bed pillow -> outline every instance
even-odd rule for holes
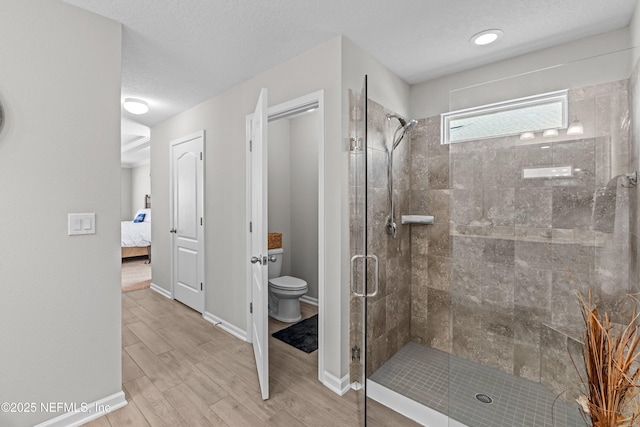
[[[134,219],[133,222],[135,223],[139,223],[144,222],[145,216],[147,216],[143,213],[138,213]]]
[[[149,208],[145,208],[143,209],[139,209],[136,214],[134,218],[138,218],[138,217],[140,214],[144,214],[143,222],[151,222],[151,209]],[[135,219],[134,220],[134,222],[136,222]]]

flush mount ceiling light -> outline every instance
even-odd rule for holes
[[[543,137],[547,137],[558,136],[558,129],[548,129],[543,131]]]
[[[498,29],[488,29],[490,30],[485,30],[476,34],[471,37],[470,42],[475,45],[482,46],[487,45],[493,43],[503,36],[503,32]]]
[[[149,109],[147,102],[139,99],[131,98],[125,98],[123,104],[123,108],[130,113],[138,115],[148,113]]]

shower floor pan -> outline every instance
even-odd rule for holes
[[[449,417],[451,419],[470,427],[586,427],[577,405],[571,406],[560,398],[555,401],[556,395],[540,384],[499,371],[410,341],[371,376],[369,380]],[[552,404],[554,417],[552,421]]]

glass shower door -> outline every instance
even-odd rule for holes
[[[350,215],[350,253],[351,259],[350,296],[350,338],[351,360],[350,366],[351,382],[354,386],[357,398],[358,425],[366,425],[366,383],[365,379],[366,339],[366,299],[361,290],[365,288],[366,278],[366,264],[367,194],[366,121],[367,79],[366,75],[360,93],[349,91],[349,122],[350,146],[349,157]]]

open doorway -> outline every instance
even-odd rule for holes
[[[149,154],[148,149],[139,148],[134,155],[128,150],[123,149],[121,161],[122,165],[121,170],[121,257],[122,261],[121,278],[122,291],[126,292],[143,289],[150,287],[151,280],[151,184]]]
[[[323,95],[321,91],[272,107],[268,109],[268,143],[253,145],[254,153],[249,139],[247,158],[247,219],[250,225],[247,237],[248,259],[255,259],[254,267],[262,259],[261,265],[269,267],[269,302],[256,299],[252,285],[252,264],[248,263],[247,284],[249,308],[247,325],[255,325],[249,329],[248,339],[253,342],[256,328],[255,316],[265,316],[263,321],[268,321],[268,338],[256,354],[256,362],[267,368],[267,379],[269,369],[291,368],[291,364],[282,367],[288,353],[291,361],[297,357],[311,363],[318,373],[317,378],[323,383],[324,362],[323,351],[323,308],[324,234],[322,216],[324,205],[323,178],[324,126]],[[273,339],[270,334],[316,315],[317,349],[308,354]],[[282,289],[287,293],[291,289],[274,286],[276,277],[288,282],[295,282],[296,299],[300,298],[300,309],[278,311],[282,306]],[[271,246],[268,254],[256,255],[261,249],[254,251],[252,240],[256,232],[266,235],[270,232],[278,234],[278,246]],[[252,214],[252,206],[262,201],[255,199],[255,191],[264,192],[266,199],[264,220],[255,219],[262,216]],[[257,156],[264,159],[265,172],[251,170],[263,160],[257,160]],[[258,122],[248,117],[248,129]],[[280,270],[274,277],[272,269],[279,263]],[[276,347],[273,357],[269,357],[270,347]],[[256,182],[256,176],[261,176],[263,182]]]
[[[276,262],[269,262],[269,278],[289,278],[293,285],[302,287],[299,308],[283,314],[282,305],[288,303],[274,296],[273,284],[269,280],[269,332],[270,370],[272,378],[278,379],[284,375],[303,375],[317,366],[318,268],[318,155],[320,114],[317,108],[310,108],[299,113],[270,121],[268,127],[268,231],[282,237],[269,240],[269,255],[278,253],[280,265]]]

